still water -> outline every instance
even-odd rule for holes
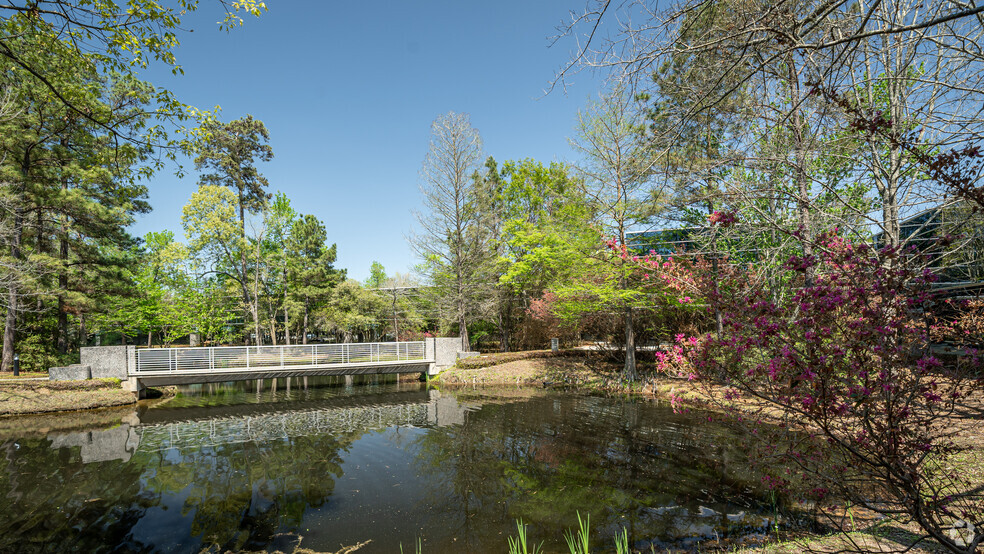
[[[528,388],[429,390],[421,384],[371,381],[319,387],[296,380],[258,385],[254,382],[185,388],[179,396],[124,410],[0,420],[0,552],[186,552],[242,550],[291,552],[297,546],[327,553],[371,540],[357,552],[413,552],[418,538],[425,552],[504,552],[517,517],[528,523],[531,539],[554,552],[566,549],[562,533],[577,524],[577,514],[589,514],[596,549],[610,551],[614,533],[625,526],[636,549],[693,548],[701,540],[736,540],[768,534],[777,504],[759,485],[760,477],[747,467],[740,437],[701,414],[679,414],[650,402],[577,395]]]

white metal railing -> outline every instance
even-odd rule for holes
[[[265,346],[204,347],[137,349],[135,373],[148,372],[242,370],[282,368],[295,368],[299,369],[348,364],[365,364],[407,361],[426,361],[424,341],[415,342],[359,343]]]

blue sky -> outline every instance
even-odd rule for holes
[[[568,60],[574,44],[568,40],[548,49],[556,28],[580,2],[547,0],[483,2],[441,1],[400,1],[364,2],[267,0],[269,12],[228,33],[217,30],[218,13],[204,9],[187,20],[177,57],[186,74],[173,77],[165,67],[152,68],[145,77],[156,85],[170,88],[183,102],[205,109],[220,105],[224,121],[251,114],[267,125],[276,159],[260,166],[273,192],[284,191],[298,211],[315,215],[326,224],[329,240],[338,244],[338,267],[347,268],[351,277],[364,280],[374,259],[382,263],[389,272],[406,272],[415,262],[405,239],[414,222],[411,210],[420,206],[419,171],[428,147],[430,123],[439,115],[451,111],[468,113],[484,140],[486,153],[500,161],[530,157],[546,162],[572,160],[568,143],[579,107],[599,90],[600,82],[588,74],[577,75],[567,90],[543,94],[556,70]],[[198,175],[189,164],[187,175],[181,180],[164,171],[149,182],[152,213],[139,218],[130,230],[136,234],[171,229],[181,238],[180,210],[197,186]]]

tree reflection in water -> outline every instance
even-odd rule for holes
[[[593,538],[598,546],[611,544],[611,537],[624,526],[638,547],[649,543],[683,546],[699,538],[766,532],[773,509],[760,485],[760,476],[750,469],[740,440],[728,428],[716,423],[695,423],[696,416],[681,414],[643,402],[579,396],[558,395],[515,403],[485,402],[480,410],[469,413],[464,425],[434,429],[419,438],[416,447],[420,463],[441,475],[446,484],[445,519],[469,550],[479,551],[511,531],[514,519],[522,517],[536,541],[546,540],[549,548],[564,548],[563,531],[577,524],[577,512],[591,514]],[[490,527],[489,520],[501,523]]]

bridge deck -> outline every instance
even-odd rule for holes
[[[389,343],[329,344],[273,346],[138,349],[129,364],[128,376],[138,379],[145,386],[149,386],[304,376],[407,373],[426,372],[434,362],[434,354],[426,350],[424,342],[393,342]]]

